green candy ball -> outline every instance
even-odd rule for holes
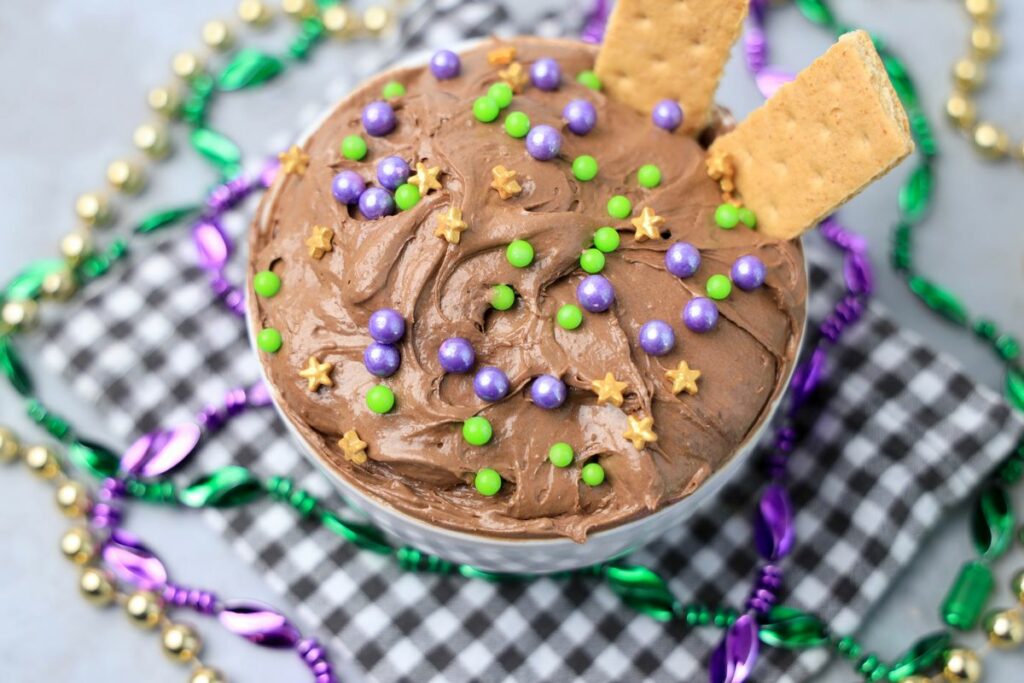
[[[513,266],[519,268],[525,268],[532,264],[534,257],[534,250],[531,244],[527,240],[517,239],[509,244],[506,251],[506,256],[509,263]]]
[[[596,274],[601,272],[604,268],[606,260],[604,253],[598,249],[592,248],[583,251],[580,258],[580,265],[583,270],[590,274]]]
[[[279,276],[270,271],[261,271],[254,276],[253,281],[253,288],[257,295],[266,298],[274,297],[280,290],[282,284]]]
[[[504,125],[505,130],[508,135],[514,138],[520,139],[525,137],[531,128],[531,123],[529,118],[525,113],[519,112],[512,112],[505,118]]]
[[[415,184],[406,183],[399,186],[395,191],[394,196],[395,202],[399,209],[404,211],[413,208],[421,199],[419,189]]]
[[[473,112],[476,119],[482,122],[487,123],[492,122],[498,118],[501,109],[497,101],[492,97],[486,95],[476,99],[473,104]]]
[[[732,283],[729,277],[721,274],[711,275],[706,284],[706,290],[709,297],[715,300],[724,300],[729,296],[732,290]]]
[[[598,164],[594,157],[587,155],[582,155],[575,158],[572,164],[572,170],[574,175],[578,180],[586,182],[595,178],[598,173]]]
[[[594,487],[598,486],[604,482],[605,478],[605,472],[602,466],[594,461],[585,465],[581,471],[581,478],[584,483],[589,486]]]
[[[723,203],[715,210],[715,220],[718,226],[723,229],[733,229],[739,224],[739,210],[736,206],[727,203]]]
[[[496,101],[499,107],[503,109],[509,106],[513,98],[513,91],[510,85],[504,82],[497,82],[488,89],[487,95]]]
[[[257,333],[257,345],[262,351],[273,354],[280,350],[283,342],[281,334],[276,328],[266,328]]]
[[[562,328],[566,330],[574,330],[580,327],[583,321],[583,314],[581,309],[575,304],[566,304],[560,307],[556,315],[557,324]]]
[[[383,86],[382,91],[382,97],[385,99],[393,99],[401,97],[406,94],[406,89],[404,85],[397,81],[390,81]]]
[[[498,493],[501,489],[502,481],[500,474],[492,468],[483,468],[477,472],[474,482],[475,487],[479,493],[485,496],[492,496]]]
[[[610,216],[620,219],[628,218],[632,212],[632,205],[629,199],[622,195],[617,195],[608,200],[607,206],[607,210]]]
[[[755,213],[748,208],[744,207],[738,210],[738,217],[741,223],[742,223],[747,227],[753,229],[757,227],[757,219]]]
[[[550,447],[548,455],[549,460],[555,467],[564,468],[572,464],[574,457],[574,452],[571,446],[567,443],[563,442],[559,442]]]
[[[380,414],[385,414],[391,411],[395,404],[395,396],[392,390],[388,387],[384,385],[376,385],[366,393],[366,403],[368,408],[375,413]]]
[[[600,78],[593,70],[584,70],[578,74],[576,78],[577,82],[590,89],[596,91],[600,91],[602,88],[602,83]]]
[[[600,228],[595,232],[593,240],[596,248],[602,252],[606,253],[610,253],[614,251],[619,247],[621,239],[618,231],[611,227],[606,226]]]
[[[638,169],[637,178],[640,185],[646,188],[654,188],[660,185],[662,178],[660,169],[655,165],[651,164],[647,164],[642,166]]]
[[[515,299],[515,293],[512,287],[504,284],[494,285],[492,291],[491,306],[497,310],[504,311],[509,309],[514,305]]]
[[[486,418],[479,416],[475,416],[467,419],[463,424],[462,431],[464,439],[471,445],[480,446],[486,445],[491,439],[493,435],[493,430],[491,424]]]
[[[342,140],[341,149],[343,155],[346,159],[358,161],[362,160],[366,156],[368,149],[366,142],[360,135],[349,135]]]

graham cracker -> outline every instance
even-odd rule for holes
[[[613,98],[649,116],[658,100],[675,99],[683,107],[684,119],[679,131],[694,136],[708,125],[718,84],[732,47],[739,36],[750,0],[618,0],[610,18],[594,69],[603,82],[603,89]]]
[[[792,239],[803,233],[907,157],[914,149],[908,118],[887,76],[879,56],[866,32],[856,31],[843,35],[838,42],[732,131],[716,139],[708,151],[709,168],[720,166],[728,158],[734,169],[735,188],[742,203],[756,213],[759,231],[779,239]]]

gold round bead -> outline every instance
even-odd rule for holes
[[[63,555],[72,562],[79,565],[84,565],[90,562],[94,555],[95,550],[94,543],[91,536],[87,530],[83,528],[72,528],[63,535],[60,542],[60,548]]]
[[[266,25],[272,19],[272,13],[268,5],[260,0],[243,0],[238,4],[237,13],[240,19],[245,23],[260,26]]]
[[[70,298],[74,293],[76,289],[76,283],[73,274],[69,268],[65,268],[60,270],[52,272],[45,276],[41,284],[42,293],[47,297],[54,300],[64,301]]]
[[[959,127],[964,130],[970,129],[975,124],[977,115],[975,103],[966,96],[960,93],[955,93],[947,99],[946,106],[946,111],[947,115],[952,122]]]
[[[950,683],[977,683],[981,678],[983,670],[981,661],[973,650],[962,648],[954,648],[946,653],[942,676]]]
[[[140,191],[144,184],[144,176],[142,166],[136,162],[120,159],[112,162],[108,165],[106,175],[111,186],[117,190],[129,194],[134,194]]]
[[[127,598],[124,604],[125,612],[133,623],[141,628],[150,629],[158,625],[164,613],[164,602],[157,594],[150,591],[136,591]]]
[[[54,454],[50,448],[40,445],[28,447],[24,450],[23,457],[26,466],[35,474],[43,479],[51,479],[59,473],[60,469],[59,464]]]
[[[1024,569],[1021,569],[1014,574],[1011,580],[1010,590],[1022,605],[1024,605]]]
[[[203,62],[199,55],[192,52],[181,52],[174,56],[171,67],[174,74],[183,79],[190,79],[201,73],[203,69]]]
[[[224,50],[229,48],[233,43],[234,37],[230,27],[224,20],[212,20],[203,25],[201,34],[203,42],[212,49],[217,50]]]
[[[75,212],[79,219],[87,226],[103,226],[109,224],[112,214],[111,208],[108,199],[104,194],[96,192],[88,192],[80,195],[75,201]]]
[[[12,462],[20,453],[21,448],[20,441],[17,436],[11,429],[4,427],[0,427],[0,462]]]
[[[85,255],[91,251],[92,241],[88,234],[80,231],[69,233],[63,237],[60,243],[60,249],[63,256],[68,260],[71,265],[76,265]]]
[[[76,481],[66,481],[58,486],[55,493],[55,499],[58,507],[64,515],[73,518],[78,518],[87,513],[91,506],[91,499],[85,488]]]
[[[307,18],[313,16],[317,13],[317,8],[314,0],[282,0],[281,6],[284,13],[297,18]]]
[[[965,6],[969,14],[976,20],[988,20],[994,17],[998,9],[996,0],[965,0]]]
[[[107,606],[113,601],[115,593],[113,581],[108,573],[95,567],[89,567],[83,570],[79,580],[79,588],[82,595],[90,602],[97,606]]]
[[[165,127],[159,124],[144,124],[135,129],[133,136],[133,141],[136,147],[141,151],[152,158],[160,158],[165,157],[169,150],[169,140]]]
[[[993,646],[1004,649],[1011,649],[1019,647],[1024,641],[1024,619],[1019,610],[1011,609],[990,612],[982,623],[988,639]]]
[[[172,116],[177,110],[181,103],[181,97],[177,88],[172,86],[159,86],[151,89],[147,94],[147,104],[155,112],[165,116]]]
[[[385,6],[375,5],[367,8],[363,14],[363,25],[368,32],[372,34],[378,34],[384,31],[390,23],[391,19],[391,14]]]
[[[203,666],[196,668],[192,673],[188,683],[226,683],[226,679],[222,673],[215,669],[208,667]]]
[[[985,77],[984,68],[978,61],[968,58],[964,58],[957,61],[954,66],[953,73],[954,79],[958,88],[966,92],[970,92],[976,90],[984,83]]]
[[[932,679],[924,676],[915,675],[902,679],[902,683],[931,683]]]
[[[991,159],[999,159],[1005,157],[1008,153],[1010,144],[1008,135],[1005,131],[990,123],[981,123],[974,129],[973,138],[974,144],[982,155]]]
[[[201,649],[201,641],[197,634],[187,625],[171,623],[164,627],[161,638],[163,650],[171,659],[181,662],[192,661]]]
[[[991,26],[981,24],[975,26],[972,30],[970,36],[971,47],[975,55],[983,59],[990,59],[998,53],[1001,47],[1001,40],[999,36]]]
[[[334,5],[324,10],[322,16],[322,20],[325,30],[331,35],[337,38],[343,38],[351,35],[358,30],[359,19],[357,15],[349,9],[341,5]]]
[[[38,316],[38,307],[35,301],[27,300],[14,300],[6,302],[0,310],[0,318],[6,325],[16,329],[26,329],[30,328],[37,322]]]

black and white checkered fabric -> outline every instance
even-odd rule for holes
[[[595,579],[547,580],[498,585],[455,577],[403,573],[390,559],[360,550],[277,503],[263,502],[239,509],[206,512],[207,519],[291,601],[290,613],[328,643],[337,658],[352,658],[370,681],[699,681],[719,633],[656,622],[631,611]],[[854,631],[947,508],[962,501],[1024,431],[1008,407],[891,320],[882,309],[872,307],[831,356],[817,411],[804,417],[808,431],[792,457],[792,495],[797,509],[798,546],[785,564],[784,602],[824,616],[838,633]],[[83,399],[97,403],[109,417],[110,431],[125,443],[142,432],[186,420],[205,403],[219,400],[227,389],[256,380],[258,373],[241,322],[214,302],[184,230],[140,245],[126,267],[92,287],[44,330],[41,352],[46,363],[64,376]],[[742,606],[757,560],[752,548],[751,510],[762,481],[754,460],[695,519],[631,558],[661,571],[680,600]],[[239,418],[193,457],[187,477],[230,463],[248,466],[262,476],[285,475],[340,510],[344,504],[300,454],[271,410]],[[403,26],[394,54],[475,34],[512,31],[511,9],[490,2],[422,4]],[[819,321],[841,291],[832,254],[813,236],[809,241],[812,283],[811,318]],[[758,666],[758,681],[807,681],[824,663],[824,654],[770,651]],[[551,15],[529,18],[524,30],[557,35],[575,24],[561,21],[556,11],[570,4],[574,23],[580,21],[577,4],[554,0],[544,5]],[[379,57],[358,60],[353,79],[378,66]],[[237,214],[227,227],[243,243],[245,217]],[[288,135],[269,142],[283,147]]]

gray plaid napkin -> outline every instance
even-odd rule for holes
[[[402,573],[389,559],[363,552],[278,504],[262,502],[242,509],[209,512],[206,517],[290,599],[296,619],[315,629],[338,657],[352,658],[371,681],[699,681],[718,633],[659,623],[629,610],[604,587],[586,579],[499,585],[453,577]],[[961,502],[1009,450],[1024,428],[1008,407],[873,306],[830,357],[828,379],[821,388],[818,413],[804,415],[806,434],[792,456],[792,496],[797,509],[798,546],[787,562],[783,602],[823,615],[838,632],[853,632],[945,511]],[[227,389],[254,381],[259,376],[240,321],[216,304],[185,234],[173,234],[142,247],[119,274],[95,284],[44,331],[43,356],[85,400],[96,402],[110,417],[111,431],[125,443],[142,432],[186,420],[205,403],[219,399]],[[763,481],[754,460],[697,517],[631,559],[661,571],[680,600],[741,606],[758,560],[752,549],[751,506]],[[187,477],[233,462],[265,475],[286,475],[339,510],[344,504],[300,454],[273,413],[266,411],[240,417],[193,458]],[[435,2],[421,4],[404,24],[390,54],[493,32],[517,32],[503,4]],[[811,319],[819,321],[842,291],[832,254],[814,236],[808,240],[812,284]],[[805,681],[823,666],[825,654],[771,651],[756,671],[761,681]],[[530,17],[523,30],[548,35],[573,32],[580,9],[570,7],[568,22],[556,12],[574,3],[551,2],[544,17]],[[381,64],[379,55],[355,61],[354,80]],[[247,218],[237,214],[227,227],[242,241]],[[284,146],[289,136],[271,142]]]

